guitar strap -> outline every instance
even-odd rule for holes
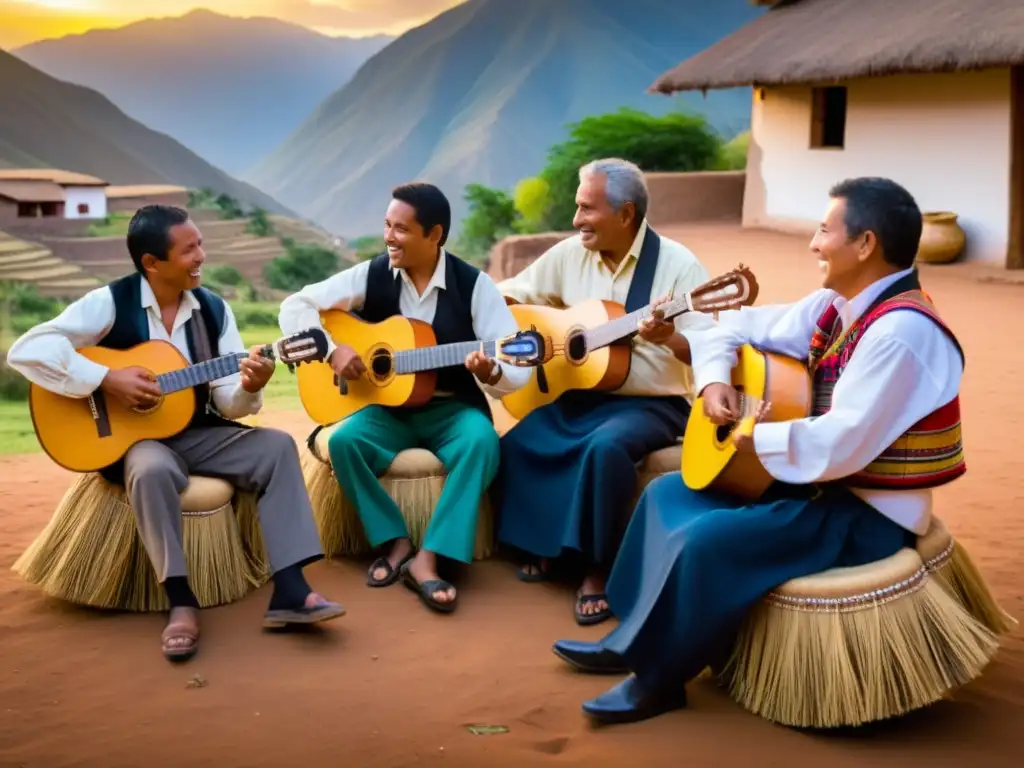
[[[200,310],[193,310],[191,317],[187,322],[186,335],[190,355],[194,364],[204,362],[213,358],[208,328]],[[197,410],[204,409],[210,404],[211,392],[209,385],[203,383],[197,387]]]
[[[655,274],[660,252],[660,236],[648,225],[626,298],[625,309],[627,314],[645,306],[658,297],[652,296]]]

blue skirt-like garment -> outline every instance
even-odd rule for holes
[[[786,581],[837,567],[859,565],[886,558],[905,546],[913,546],[915,537],[842,486],[826,485],[822,496],[813,500],[814,488],[774,484],[758,503],[746,504],[723,494],[688,490],[679,474],[661,476],[647,486],[632,517],[606,588],[610,607],[621,623],[602,642],[603,647],[620,653],[643,687],[653,689],[690,680],[707,667],[725,661],[746,613],[767,593]]]
[[[498,513],[497,537],[500,543],[537,557],[556,558],[568,549],[581,553],[587,562],[610,567],[635,497],[638,478],[636,464],[652,452],[673,445],[684,432],[690,406],[679,397],[635,397],[576,391],[567,393],[553,403],[533,411],[501,439],[501,461],[492,494]]]

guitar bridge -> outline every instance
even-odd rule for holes
[[[339,392],[342,396],[346,396],[348,393],[348,387],[347,380],[335,373],[333,377],[333,381],[334,385],[338,388]]]
[[[92,417],[96,428],[98,437],[107,437],[111,436],[112,432],[105,396],[103,392],[98,390],[87,398]]]

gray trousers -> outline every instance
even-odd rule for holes
[[[134,510],[141,538],[160,582],[170,577],[188,576],[182,542],[180,494],[187,486],[189,473],[224,479],[240,490],[257,492],[259,518],[272,574],[297,563],[318,559],[323,553],[302,473],[296,444],[289,434],[274,428],[193,427],[174,437],[159,441],[143,441],[133,446],[125,456],[125,487]]]

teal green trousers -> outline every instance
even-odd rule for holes
[[[438,398],[419,408],[404,409],[369,406],[350,416],[331,435],[328,446],[333,471],[347,498],[356,508],[371,546],[376,547],[409,534],[400,510],[378,481],[400,451],[420,447],[433,453],[447,469],[447,478],[423,541],[422,549],[465,563],[472,563],[480,499],[496,475],[500,455],[499,438],[491,422],[483,412],[453,398]]]

